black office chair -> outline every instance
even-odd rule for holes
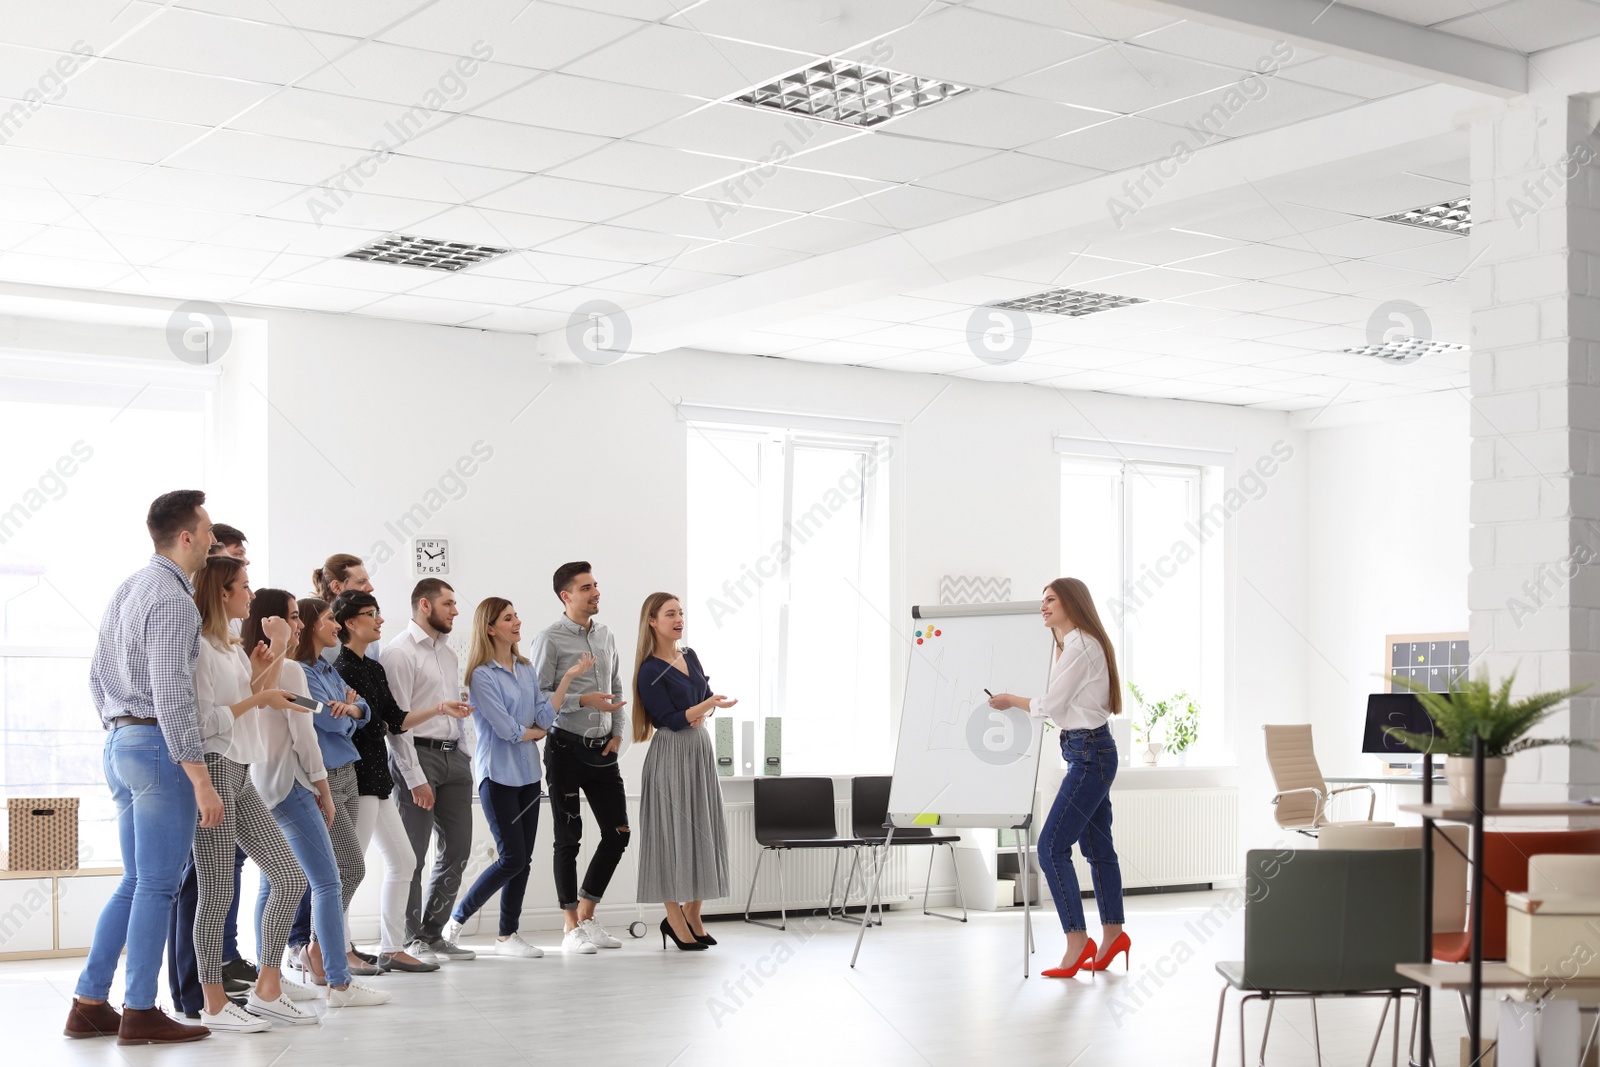
[[[866,842],[869,861],[885,861],[888,856],[879,854],[888,836],[888,810],[893,776],[859,776],[852,779],[852,833]],[[935,833],[930,827],[896,827],[890,847],[911,846],[929,846],[929,862],[923,902],[923,914],[963,922],[968,921],[968,913],[958,875],[957,892],[962,914],[958,916],[928,909],[928,899],[933,861],[940,844],[949,847],[953,866],[955,862],[954,845],[960,841],[959,834]],[[859,864],[859,852],[853,859],[844,894],[846,906]],[[876,923],[882,923],[882,905],[880,900],[876,905],[878,916]]]
[[[860,837],[838,837],[834,811],[833,782],[831,778],[761,777],[754,781],[754,811],[755,837],[761,846],[744,913],[745,921],[781,930],[786,929],[786,890],[783,879],[783,853],[793,849],[837,849],[827,907],[831,914],[840,858],[844,849],[854,850],[866,844]],[[769,850],[778,853],[780,924],[776,925],[750,918],[750,908],[763,859]]]

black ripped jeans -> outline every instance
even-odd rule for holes
[[[575,910],[580,899],[599,903],[628,844],[630,835],[623,780],[615,756],[598,765],[586,761],[590,754],[578,751],[581,746],[564,740],[558,732],[552,731],[545,744],[546,783],[554,826],[554,881],[561,909]],[[583,827],[579,792],[586,796],[602,837],[587,867],[581,889],[577,877],[577,861],[581,846]]]

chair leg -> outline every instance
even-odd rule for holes
[[[1314,1046],[1315,1050],[1317,1067],[1322,1067],[1322,1062],[1320,1048],[1320,1037],[1317,1008],[1317,999],[1314,995],[1310,1000],[1313,1024]]]
[[[961,922],[968,922],[968,913],[964,898],[964,892],[961,887],[959,875],[957,870],[956,885],[958,896],[958,900],[962,913],[960,917],[939,911],[931,911],[928,907],[928,896],[931,885],[931,873],[934,860],[939,846],[935,845],[930,848],[929,857],[928,875],[925,881],[925,890],[923,906],[923,914]],[[955,864],[954,846],[946,843],[946,847],[950,848],[953,868]]]
[[[842,858],[842,850],[835,849],[836,856],[834,868],[830,881],[830,893],[825,914],[830,919],[836,921],[857,922],[847,913],[850,889],[853,882],[853,873],[859,859],[859,854],[856,848],[852,847],[852,866],[843,890],[843,895],[838,914],[834,914],[833,899],[836,890],[839,865]],[[867,912],[862,921],[870,920],[870,902],[869,900]]]
[[[1213,1046],[1213,1053],[1210,1067],[1217,1067],[1219,1057],[1221,1033],[1225,1014],[1226,996],[1229,986],[1224,982],[1219,1000]]]
[[[1265,1063],[1264,1056],[1271,1025],[1275,1009],[1275,1000],[1269,997],[1265,999],[1268,1004],[1268,1011],[1264,1027],[1261,1045],[1258,1057],[1258,1067],[1264,1067]],[[1243,1025],[1241,1019],[1241,1034],[1243,1031]]]
[[[1392,1044],[1391,1067],[1399,1067],[1398,1059],[1399,1047],[1399,1037],[1403,1000],[1400,994],[1396,994],[1394,998],[1394,1014]]]
[[[1245,1006],[1251,999],[1266,999],[1269,1006],[1268,1025],[1269,1027],[1272,1004],[1271,998],[1262,998],[1260,994],[1245,994],[1240,997],[1239,1008],[1240,1023],[1239,1027],[1240,1035],[1240,1067],[1246,1067],[1246,1050],[1247,1046],[1245,1028]],[[1264,1058],[1265,1038],[1264,1032],[1262,1053]]]
[[[780,930],[786,929],[786,913],[785,909],[786,895],[783,879],[783,849],[770,850],[764,847],[758,853],[758,860],[756,868],[752,876],[751,885],[744,912],[744,922]],[[781,924],[777,925],[750,917],[750,909],[762,862],[768,851],[776,851],[780,886],[780,914],[783,920]]]
[[[1387,1020],[1390,1004],[1389,998],[1385,998],[1384,1005],[1377,1028],[1367,1062],[1366,1067],[1371,1067],[1375,1060],[1376,1051],[1383,1035],[1384,1025]]]

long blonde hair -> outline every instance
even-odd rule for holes
[[[646,660],[654,655],[656,646],[655,635],[651,625],[667,602],[681,600],[674,594],[663,592],[655,592],[646,597],[641,609],[632,688],[634,704],[632,727],[633,741],[637,743],[649,741],[655,729],[641,701],[638,679]]]
[[[466,681],[470,688],[473,675],[477,668],[495,659],[494,641],[489,632],[490,628],[507,608],[513,607],[512,601],[498,597],[488,597],[481,601],[475,609],[470,644],[465,673]],[[514,663],[529,664],[529,660],[520,653],[518,642],[512,642],[511,652]]]
[[[1108,670],[1109,686],[1108,702],[1111,715],[1120,714],[1122,709],[1121,684],[1115,653],[1086,584],[1077,578],[1066,577],[1053,580],[1044,589],[1054,593],[1073,625],[1098,641],[1105,655]],[[1060,635],[1051,630],[1058,652],[1062,647]]]
[[[218,555],[208,558],[196,577],[194,599],[202,620],[202,635],[224,650],[231,650],[241,645],[240,639],[232,634],[224,603],[228,587],[245,571],[245,564],[234,556]]]

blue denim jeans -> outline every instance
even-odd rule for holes
[[[119,957],[127,948],[125,1007],[137,1010],[154,1008],[170,916],[195,833],[198,812],[193,787],[183,768],[172,761],[160,730],[153,720],[149,726],[122,726],[109,733],[103,752],[104,771],[117,812],[124,876],[98,919],[88,960],[74,992],[80,997],[102,1000],[109,996]]]
[[[313,794],[298,782],[273,810],[272,814],[307,878],[312,905],[312,921],[319,943],[324,946],[323,965],[330,986],[342,986],[350,981],[348,958],[342,948],[346,943],[344,930],[342,890],[336,859],[326,822]],[[270,889],[264,877],[256,905],[257,942],[260,938],[260,926]]]
[[[1041,831],[1038,844],[1038,858],[1065,932],[1086,931],[1085,915],[1072,858],[1072,846],[1076,841],[1090,866],[1097,909],[1102,925],[1123,923],[1122,877],[1112,838],[1112,809],[1108,794],[1118,768],[1118,755],[1108,725],[1091,730],[1062,730],[1060,743],[1069,768]]]
[[[485,778],[479,784],[480,801],[496,845],[496,860],[481,873],[467,894],[457,904],[451,916],[455,922],[464,922],[483,907],[496,892],[500,893],[499,937],[508,937],[518,931],[535,841],[540,805],[541,783],[537,781],[525,786],[507,786]]]

